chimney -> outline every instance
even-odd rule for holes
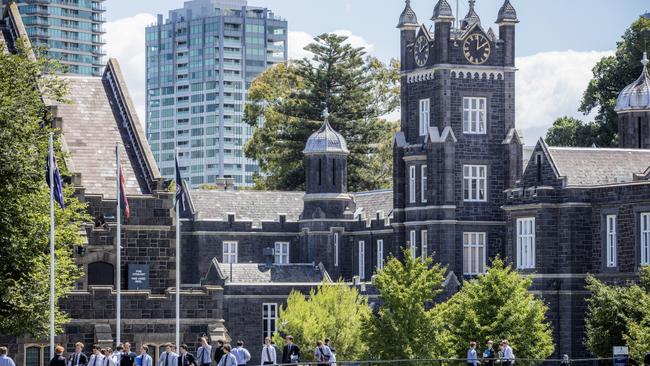
[[[235,187],[234,186],[234,179],[231,177],[217,177],[216,180],[216,185],[218,189],[218,190],[229,191],[233,191]]]

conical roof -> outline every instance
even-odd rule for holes
[[[465,30],[475,24],[480,24],[481,22],[480,18],[476,12],[474,7],[475,5],[476,0],[469,0],[469,10],[467,14],[463,20],[461,25],[461,29]]]
[[[644,52],[642,63],[644,67],[641,75],[637,80],[623,89],[619,95],[616,104],[615,111],[620,113],[622,112],[650,110],[650,75],[647,68],[648,62],[647,52]]]
[[[508,22],[518,22],[517,14],[515,9],[510,2],[510,0],[505,0],[504,4],[503,4],[498,13],[497,23]]]
[[[334,130],[329,123],[328,118],[329,115],[327,110],[323,113],[324,121],[320,129],[311,135],[307,141],[303,154],[307,155],[320,154],[349,154],[346,142],[342,135]]]
[[[406,4],[404,9],[400,16],[399,21],[397,28],[408,27],[417,27],[418,23],[416,13],[412,9],[410,5],[410,0],[406,0]]]
[[[433,13],[431,20],[435,21],[438,20],[453,20],[454,18],[453,12],[451,7],[449,3],[445,0],[439,0],[437,4],[435,5]]]

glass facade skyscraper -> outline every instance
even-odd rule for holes
[[[33,45],[44,47],[47,56],[60,60],[62,64],[68,66],[68,73],[75,74],[100,76],[104,66],[103,61],[104,53],[102,49],[104,44],[103,35],[104,14],[105,10],[103,4],[105,0],[16,0],[27,32]],[[7,4],[10,0],[2,0],[2,4]]]
[[[162,14],[158,16],[157,23],[146,28],[146,49],[147,91],[146,124],[147,136],[162,175],[167,179],[174,179],[174,155],[177,148],[181,173],[194,187],[204,184],[215,184],[217,177],[232,178],[237,186],[252,186],[253,175],[258,169],[256,162],[244,158],[243,147],[254,130],[243,121],[244,106],[248,89],[253,79],[271,65],[287,61],[287,23],[265,8],[247,6],[246,0],[194,0],[185,2],[184,8],[170,11],[168,19],[163,21]]]

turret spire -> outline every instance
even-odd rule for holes
[[[476,0],[469,0],[469,10],[462,22],[461,29],[466,29],[477,23],[480,24],[480,18],[476,12],[475,10],[475,6]]]
[[[414,28],[418,26],[417,16],[410,6],[411,0],[405,0],[405,7],[403,11],[400,16],[397,28]]]
[[[435,22],[440,21],[446,21],[453,22],[454,18],[453,12],[451,7],[447,0],[439,0],[435,6],[434,9],[433,15],[431,19]]]
[[[510,2],[510,0],[505,0],[503,4],[498,13],[497,22],[498,24],[503,23],[517,23],[519,22],[516,11],[514,7]]]

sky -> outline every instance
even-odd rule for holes
[[[516,119],[517,127],[522,130],[527,144],[532,144],[544,134],[556,118],[567,115],[587,120],[592,118],[577,111],[582,94],[591,77],[591,69],[602,57],[613,54],[617,43],[627,27],[642,14],[650,10],[650,2],[646,0],[533,0],[511,0],[518,13],[517,40]],[[395,27],[404,5],[404,0],[249,0],[249,5],[267,7],[289,22],[289,58],[298,58],[308,55],[302,48],[316,35],[328,32],[346,35],[354,46],[363,46],[372,55],[386,62],[399,56],[399,32]],[[144,122],[145,66],[144,27],[154,23],[156,14],[163,14],[166,18],[168,10],[182,7],[183,0],[106,0],[106,49],[108,56],[118,58],[140,116]],[[499,28],[493,24],[503,0],[477,0],[476,8],[484,27]],[[430,19],[436,0],[412,0],[412,6],[418,17],[419,22],[432,26]],[[467,0],[458,0],[461,17],[467,13]],[[448,0],[455,10],[457,0]]]

